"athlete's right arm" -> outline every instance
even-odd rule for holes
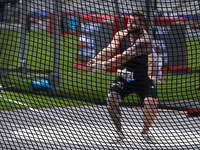
[[[116,52],[120,45],[120,43],[124,36],[124,34],[127,34],[123,31],[125,30],[121,31],[120,31],[115,34],[110,44],[95,56],[95,58],[94,58],[86,64],[89,66],[91,64],[93,64],[99,61],[105,61],[109,59],[112,55],[113,54]]]
[[[110,44],[100,52],[98,53],[94,59],[96,59],[97,63],[99,61],[105,61],[109,59],[112,55],[113,54],[116,52],[120,45],[121,40],[122,36],[122,32],[124,31],[120,31],[116,33],[112,40]]]

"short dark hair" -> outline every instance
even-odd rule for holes
[[[147,21],[145,20],[145,16],[143,12],[141,11],[134,11],[129,15],[132,16],[138,16],[140,21],[143,22]]]

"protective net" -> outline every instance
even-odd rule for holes
[[[133,0],[43,0],[0,0],[0,117],[0,149],[114,149],[200,149],[200,122],[198,117],[200,113],[199,92],[200,43],[199,39],[200,33],[200,2],[196,0]]]

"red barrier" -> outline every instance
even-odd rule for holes
[[[180,24],[184,24],[185,22],[185,21],[184,17],[155,17],[154,24],[157,25],[161,25],[159,24],[165,25]]]
[[[161,69],[163,73],[167,73],[178,72],[185,72],[189,71],[189,69],[188,65],[170,65],[166,66],[163,66]]]
[[[196,109],[188,109],[187,112],[187,116],[193,117],[194,116],[200,116],[200,109],[198,108]]]
[[[53,12],[50,12],[50,22],[48,22],[47,27],[47,33],[49,34],[53,33],[54,21],[54,17]]]

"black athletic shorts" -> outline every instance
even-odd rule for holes
[[[113,82],[110,87],[108,93],[110,93],[112,91],[116,91],[121,97],[123,99],[128,96],[128,95],[133,93],[137,94],[140,98],[142,102],[143,102],[146,97],[152,97],[157,99],[157,91],[155,86],[154,85],[153,81],[151,80],[148,82],[138,82],[136,81],[128,82],[121,77],[118,76]]]

